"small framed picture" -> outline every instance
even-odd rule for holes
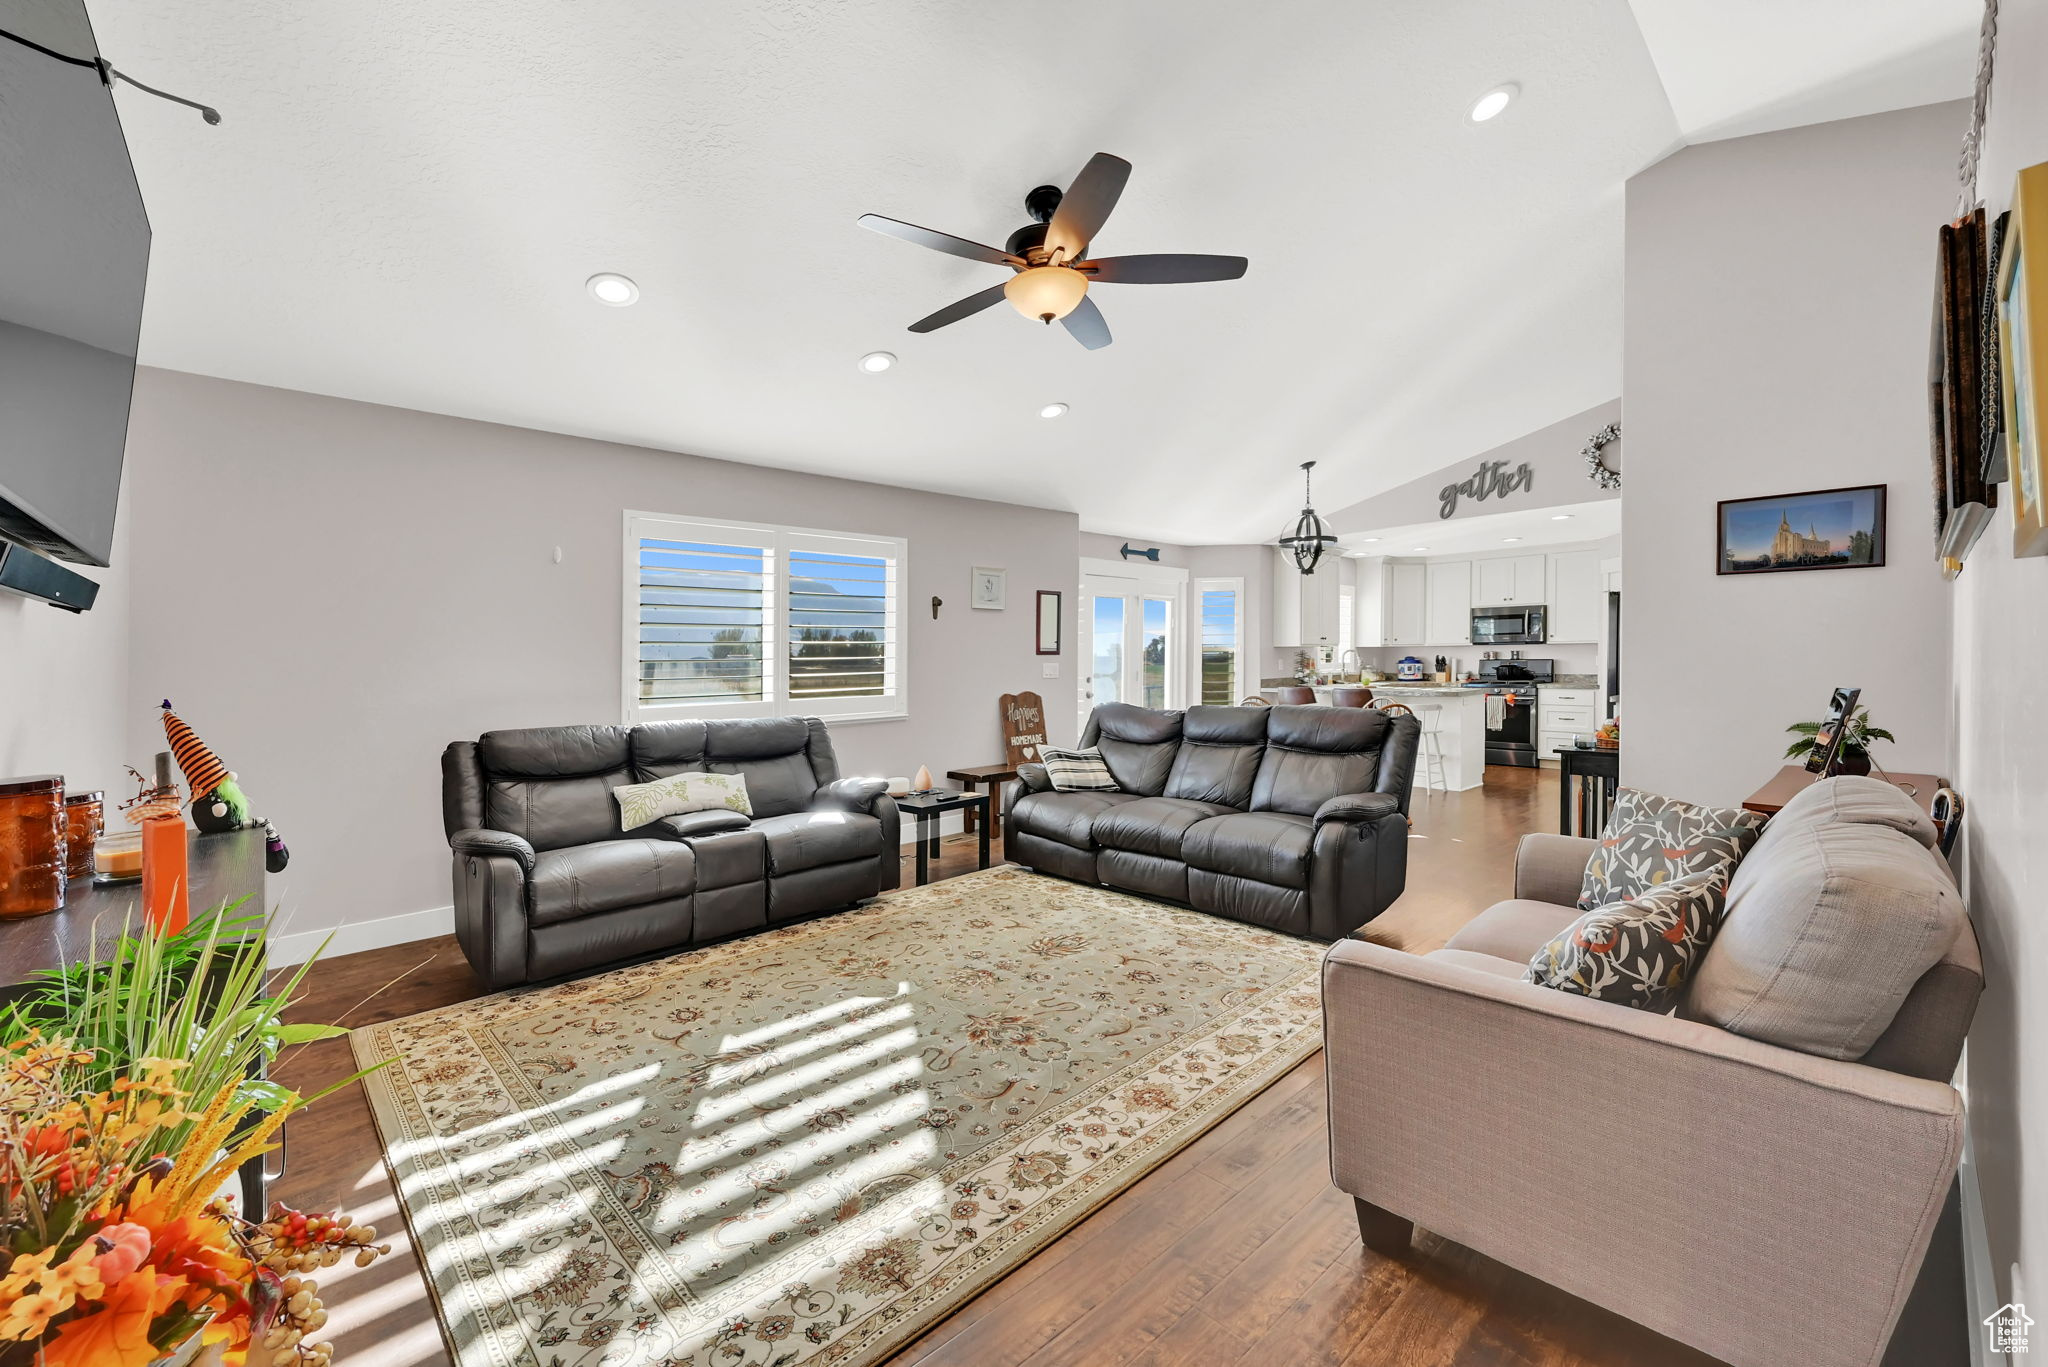
[[[2048,388],[2048,340],[2040,335],[2042,318],[2048,315],[2048,162],[2021,170],[2018,176],[1996,288],[2002,367],[2002,401],[2012,496],[2015,557],[2048,556],[2048,443],[2043,440],[2039,407]],[[2034,261],[2037,247],[2044,260]]]
[[[1875,567],[1886,564],[1886,485],[1874,485],[1720,501],[1715,570],[1722,575]]]
[[[1061,654],[1061,620],[1062,594],[1055,590],[1038,590],[1036,597],[1036,654],[1043,656]]]
[[[971,604],[972,609],[1000,610],[1006,608],[1006,569],[975,566],[972,571]]]

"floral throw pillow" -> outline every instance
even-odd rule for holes
[[[1523,980],[1569,993],[1659,1012],[1667,1011],[1700,962],[1722,916],[1731,865],[1724,863],[1664,882],[1635,899],[1619,901],[1588,911],[1534,954]]]
[[[611,790],[620,807],[622,830],[633,830],[666,816],[706,810],[731,810],[747,816],[753,815],[743,776],[736,774],[687,772],[644,784],[615,786]]]
[[[1731,870],[1757,839],[1766,818],[1753,812],[1704,806],[1623,787],[1587,866],[1577,906],[1587,910],[1636,897],[1663,883],[1724,864]]]

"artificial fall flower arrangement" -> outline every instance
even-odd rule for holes
[[[149,930],[105,960],[44,983],[45,998],[9,1012],[10,1039],[0,1051],[0,1367],[144,1367],[183,1349],[215,1344],[226,1367],[326,1367],[333,1347],[317,1337],[327,1317],[309,1273],[348,1257],[363,1266],[389,1247],[375,1244],[376,1231],[342,1216],[305,1215],[275,1204],[260,1221],[244,1218],[221,1193],[242,1163],[271,1149],[279,1126],[309,1101],[261,1076],[280,1043],[332,1034],[327,1027],[283,1026],[277,1016],[290,995],[263,993],[260,950],[244,939],[221,943],[221,928],[235,929],[223,911],[211,926],[169,937]],[[52,993],[74,1033],[47,1031]],[[162,994],[191,981],[214,983],[216,991]],[[170,1052],[133,1053],[123,1045],[186,1045]]]

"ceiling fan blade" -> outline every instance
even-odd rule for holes
[[[927,333],[961,320],[987,308],[1004,299],[1004,286],[996,285],[947,306],[910,325],[908,330],[914,333]]]
[[[940,232],[873,214],[864,214],[857,220],[860,225],[874,231],[938,251],[972,260],[1021,268],[1025,264],[1021,259],[998,249]]]
[[[1129,163],[1111,154],[1097,152],[1087,163],[1064,194],[1050,222],[1044,244],[1049,251],[1064,249],[1064,259],[1072,261],[1080,255],[1103,225],[1118,201],[1132,169]]]
[[[1249,264],[1245,257],[1193,254],[1149,254],[1108,258],[1078,263],[1078,269],[1091,272],[1091,280],[1096,283],[1126,283],[1141,284],[1186,283],[1237,279],[1244,275]]]
[[[1094,350],[1107,346],[1113,340],[1105,320],[1093,300],[1084,296],[1080,303],[1060,320],[1069,333],[1087,349]]]

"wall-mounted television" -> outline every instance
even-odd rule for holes
[[[110,563],[151,234],[112,94],[96,65],[99,52],[82,0],[0,0],[0,76],[0,348],[0,536],[64,561],[103,566]]]

